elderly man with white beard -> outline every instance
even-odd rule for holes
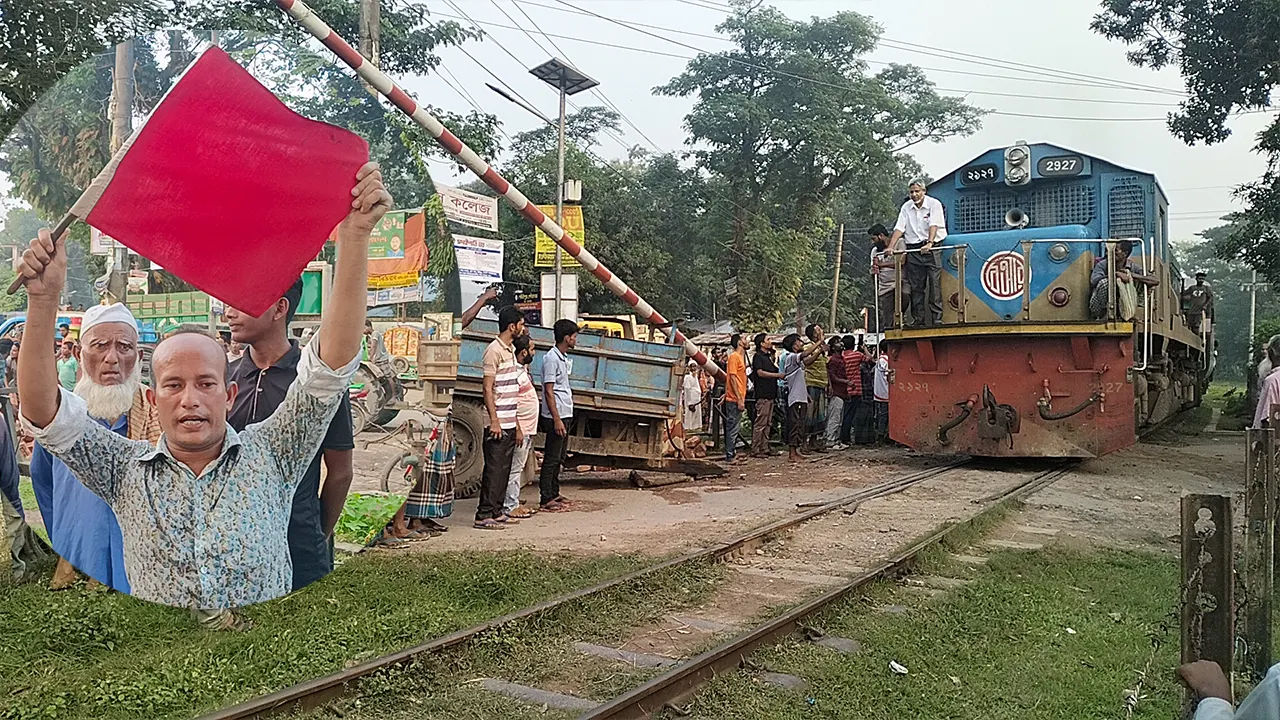
[[[32,484],[49,538],[60,558],[50,589],[63,589],[75,583],[77,569],[94,580],[123,593],[131,592],[124,568],[122,534],[115,515],[108,504],[78,481],[66,466],[37,443],[31,461]],[[136,322],[132,314],[123,304],[92,306],[84,315],[81,328],[82,374],[73,391],[85,401],[89,415],[113,431],[131,439],[155,442],[162,432],[153,406],[144,399]]]

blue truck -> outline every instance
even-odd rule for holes
[[[668,456],[670,426],[679,411],[679,398],[685,372],[684,349],[680,346],[585,333],[578,334],[577,348],[569,353],[572,362],[571,383],[573,389],[576,424],[567,444],[570,464],[703,475],[721,474],[720,467],[704,460]],[[458,452],[455,470],[456,491],[461,498],[477,493],[483,468],[482,441],[489,421],[483,398],[483,351],[497,334],[497,322],[476,320],[462,333],[456,386],[453,391],[453,423]],[[541,360],[555,342],[551,327],[529,326],[536,351],[530,374],[541,391]],[[541,447],[542,435],[534,443]]]

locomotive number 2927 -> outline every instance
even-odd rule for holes
[[[1043,177],[1066,177],[1080,175],[1084,170],[1084,162],[1081,157],[1073,155],[1042,157],[1038,162],[1038,172]]]
[[[928,383],[921,383],[901,382],[896,384],[898,389],[907,392],[928,392]]]

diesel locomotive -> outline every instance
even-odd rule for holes
[[[930,184],[927,192],[945,206],[946,233],[933,254],[941,266],[942,322],[928,327],[914,325],[903,270],[904,253],[894,253],[899,267],[893,323],[881,318],[894,372],[890,401],[890,437],[920,451],[986,456],[1094,458],[1134,443],[1140,428],[1157,424],[1200,401],[1214,368],[1213,325],[1207,318],[1196,332],[1189,328],[1180,308],[1180,294],[1188,280],[1170,247],[1168,199],[1155,176],[1052,144],[1019,142],[1009,147],[992,149]],[[1130,264],[1156,284],[1138,284],[1126,270],[1124,247],[1132,247]]]

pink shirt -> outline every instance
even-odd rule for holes
[[[1271,404],[1280,404],[1280,367],[1272,371],[1264,381],[1260,392],[1253,425],[1254,428],[1261,428],[1263,421],[1269,418]]]
[[[517,421],[523,435],[530,438],[537,433],[538,418],[540,409],[538,393],[530,378],[528,371],[528,366],[522,366],[519,374],[518,383],[517,406]]]

